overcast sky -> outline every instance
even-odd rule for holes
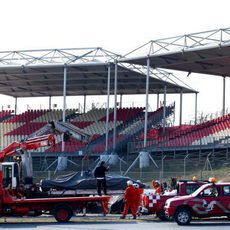
[[[209,30],[230,27],[230,18],[229,14],[230,4],[229,0],[153,0],[52,0],[9,0],[5,1],[0,1],[0,7],[1,11],[0,16],[1,25],[0,50],[14,50],[35,49],[52,48],[97,47],[99,46],[119,54],[124,54],[151,40],[168,37]],[[208,113],[221,110],[222,106],[222,81],[221,77],[207,77],[197,74],[192,74],[188,77],[184,74],[178,74],[182,79],[188,83],[191,87],[200,92],[198,98],[198,112]],[[190,96],[185,96],[183,100],[184,115],[183,121],[193,117],[194,101],[194,95]],[[23,105],[31,104],[31,109],[35,105],[34,100],[18,100],[19,110],[23,110]],[[5,106],[9,104],[13,106],[14,100],[3,96],[0,102],[0,106]],[[227,79],[227,84],[226,107],[230,107],[229,80]],[[153,110],[156,103],[156,98],[151,96],[150,103]],[[45,102],[39,100],[38,105],[42,107],[49,104],[47,98]],[[123,100],[127,105],[132,103],[133,99],[127,97]],[[62,106],[62,99],[58,98],[52,102]],[[179,95],[166,99],[170,102],[175,100],[178,101]],[[71,106],[77,104],[76,99],[66,102]],[[143,97],[135,98],[135,103],[140,101],[142,103]],[[177,113],[180,108],[177,102]],[[93,103],[96,99],[91,99]]]

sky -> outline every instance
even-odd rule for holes
[[[1,24],[0,51],[11,50],[66,48],[93,47],[101,47],[119,54],[125,54],[145,43],[151,40],[222,28],[230,27],[230,18],[229,14],[230,4],[229,0],[158,0],[40,0],[8,0],[6,1],[0,1],[0,18]],[[222,109],[222,78],[218,76],[208,76],[192,73],[188,78],[186,73],[177,73],[178,76],[195,90],[199,91],[198,100],[198,114],[204,113],[205,114],[215,113]],[[22,111],[26,108],[48,108],[48,99],[44,98],[36,99],[36,104],[34,98],[26,99],[18,99],[18,111]],[[183,100],[183,122],[187,122],[190,119],[194,118],[194,109],[195,95],[184,95]],[[144,96],[135,96],[131,97],[123,97],[123,105],[128,106],[132,105],[137,106],[144,106]],[[9,97],[1,96],[0,106],[7,109],[7,105],[14,107],[14,99]],[[67,106],[72,107],[79,107],[79,103],[83,104],[83,98],[67,98]],[[176,120],[178,120],[179,104],[179,95],[167,97],[167,104],[176,100]],[[230,94],[228,91],[230,83],[230,79],[226,79],[226,108],[230,106]],[[156,105],[156,96],[151,95],[149,100],[150,106],[154,111]],[[64,100],[60,97],[52,100],[52,104],[57,104],[61,108]],[[93,103],[98,104],[98,98],[90,97],[88,100],[88,108]],[[104,97],[99,100],[101,105],[105,99]]]

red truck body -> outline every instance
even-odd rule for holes
[[[36,198],[25,198],[27,197],[19,198],[11,195],[7,189],[0,189],[0,216],[25,216],[34,215],[32,216],[40,215],[43,213],[53,215],[58,222],[67,222],[73,215],[76,210],[80,210],[87,207],[87,203],[98,203],[101,205],[103,214],[106,215],[108,208],[108,204],[110,196],[81,197],[58,197]]]
[[[179,197],[175,197],[167,200],[165,207],[165,211],[167,215],[174,218],[176,222],[180,225],[184,225],[189,224],[192,219],[192,217],[196,217],[200,218],[218,216],[225,216],[230,217],[230,183],[211,183],[202,186],[193,193],[191,195]]]
[[[107,213],[110,196],[101,196],[89,197],[59,196],[49,195],[49,193],[40,192],[38,187],[32,183],[32,173],[30,165],[31,161],[27,150],[36,149],[40,147],[52,145],[54,144],[55,140],[52,134],[31,138],[25,141],[19,142],[14,142],[0,152],[0,216],[17,216],[40,215],[43,213],[53,215],[58,222],[67,222],[73,215],[76,210],[86,208],[88,203],[97,203],[101,204],[103,215]],[[19,154],[24,160],[20,161],[20,157],[13,162],[4,162],[7,157],[14,155],[15,154]],[[26,175],[24,171],[24,175],[30,176],[23,179],[21,173],[23,166],[28,170]]]
[[[172,191],[173,192],[166,192],[163,194],[154,194],[154,190],[146,190],[143,194],[142,198],[142,202],[143,208],[147,210],[149,215],[150,214],[156,214],[161,220],[165,220],[168,218],[165,215],[164,207],[167,200],[170,198],[177,196],[182,196],[187,195],[192,193],[196,190],[202,185],[208,182],[206,181],[194,181],[184,180],[182,181],[178,181],[177,184],[177,189]]]

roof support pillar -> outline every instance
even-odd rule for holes
[[[17,97],[15,97],[15,116],[17,113]]]
[[[84,100],[83,104],[84,102],[83,107],[83,113],[87,112],[86,111],[86,95],[84,95]],[[80,111],[79,110],[79,112],[80,112]]]
[[[117,61],[115,61],[115,70],[114,85],[114,128],[113,132],[114,130],[113,135],[113,150],[114,154],[116,150],[116,130],[117,114],[117,76],[118,78],[117,74],[118,76],[117,67]]]
[[[222,114],[224,117],[225,113],[225,106],[226,92],[226,78],[227,77],[223,76],[223,103],[222,112],[223,110]]]
[[[195,126],[197,123],[197,96],[198,96],[196,92],[195,94]]]
[[[150,73],[149,75],[150,69],[150,60],[151,59],[147,58],[147,68],[146,83],[146,97],[145,102],[146,100],[145,109],[145,116],[144,131],[144,148],[146,148],[147,144],[147,130],[148,114],[148,105],[149,89],[149,77]]]
[[[51,96],[49,96],[49,110],[51,110]]]
[[[108,140],[109,124],[109,114],[110,98],[110,81],[111,67],[109,63],[108,68],[108,74],[107,89],[107,104],[106,119],[106,142],[105,151],[107,154],[108,150]]]
[[[163,109],[163,136],[165,134],[166,120],[166,99],[167,87],[165,84],[164,89],[164,94]]]
[[[66,85],[67,81],[67,66],[65,63],[64,67],[64,71],[63,86],[63,111],[62,118],[62,122],[65,123],[66,119],[65,120],[66,112],[66,87],[67,83]],[[64,135],[63,133],[62,138],[62,151],[63,153],[65,148],[64,137],[63,139]]]
[[[180,127],[182,124],[182,111],[183,107],[182,109],[183,105],[182,107],[183,101],[183,91],[181,88],[180,97],[180,110],[179,123]]]
[[[159,93],[157,93],[157,109],[159,109]]]

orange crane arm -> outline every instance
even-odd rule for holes
[[[40,147],[51,146],[53,146],[55,143],[55,139],[54,135],[50,134],[49,134],[47,135],[46,135],[30,138],[24,141],[19,142],[15,141],[8,146],[0,152],[0,162],[4,162],[5,159],[10,156],[13,155],[22,149],[26,150],[30,150],[34,149],[35,150]]]

